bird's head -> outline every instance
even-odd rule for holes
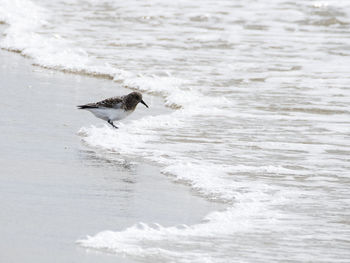
[[[142,103],[143,104],[148,108],[148,105],[144,102],[142,98],[142,94],[138,92],[133,92],[129,94],[125,97],[126,102],[127,106],[127,107],[134,108],[136,107],[138,103]]]

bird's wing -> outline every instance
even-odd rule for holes
[[[109,98],[96,103],[94,103],[96,107],[116,108],[117,109],[122,107],[122,103],[123,101],[122,97],[111,97],[113,98]]]

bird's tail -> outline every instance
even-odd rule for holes
[[[98,108],[96,106],[84,105],[78,105],[77,108],[80,109],[85,109]]]

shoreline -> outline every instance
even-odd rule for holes
[[[116,262],[134,262],[119,256],[96,252],[79,247],[74,241],[104,230],[122,230],[139,222],[159,223],[165,226],[198,223],[205,215],[214,210],[223,209],[225,205],[209,201],[193,193],[187,186],[173,182],[160,173],[160,168],[138,159],[134,160],[108,152],[91,148],[83,144],[77,133],[80,128],[89,125],[105,125],[89,113],[76,111],[75,105],[126,93],[128,90],[109,80],[46,69],[32,65],[30,60],[17,53],[0,50],[0,57],[3,63],[0,69],[1,95],[5,100],[5,111],[1,112],[0,125],[2,152],[0,160],[2,193],[0,224],[4,226],[0,231],[3,238],[0,250],[5,252],[0,257],[1,261],[8,262],[14,261],[39,262],[55,261],[60,262]],[[163,114],[172,111],[163,105],[160,98],[146,95],[147,103],[151,106],[148,111],[140,107],[123,123],[149,115]]]

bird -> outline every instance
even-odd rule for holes
[[[138,103],[142,103],[144,105],[149,108],[147,104],[143,101],[141,93],[137,92],[132,92],[128,94],[123,96],[117,96],[113,97],[94,103],[90,103],[83,105],[77,105],[78,109],[83,109],[89,111],[97,117],[108,122],[114,128],[118,129],[118,127],[114,125],[113,121],[118,121],[125,118],[133,112],[138,104]]]

